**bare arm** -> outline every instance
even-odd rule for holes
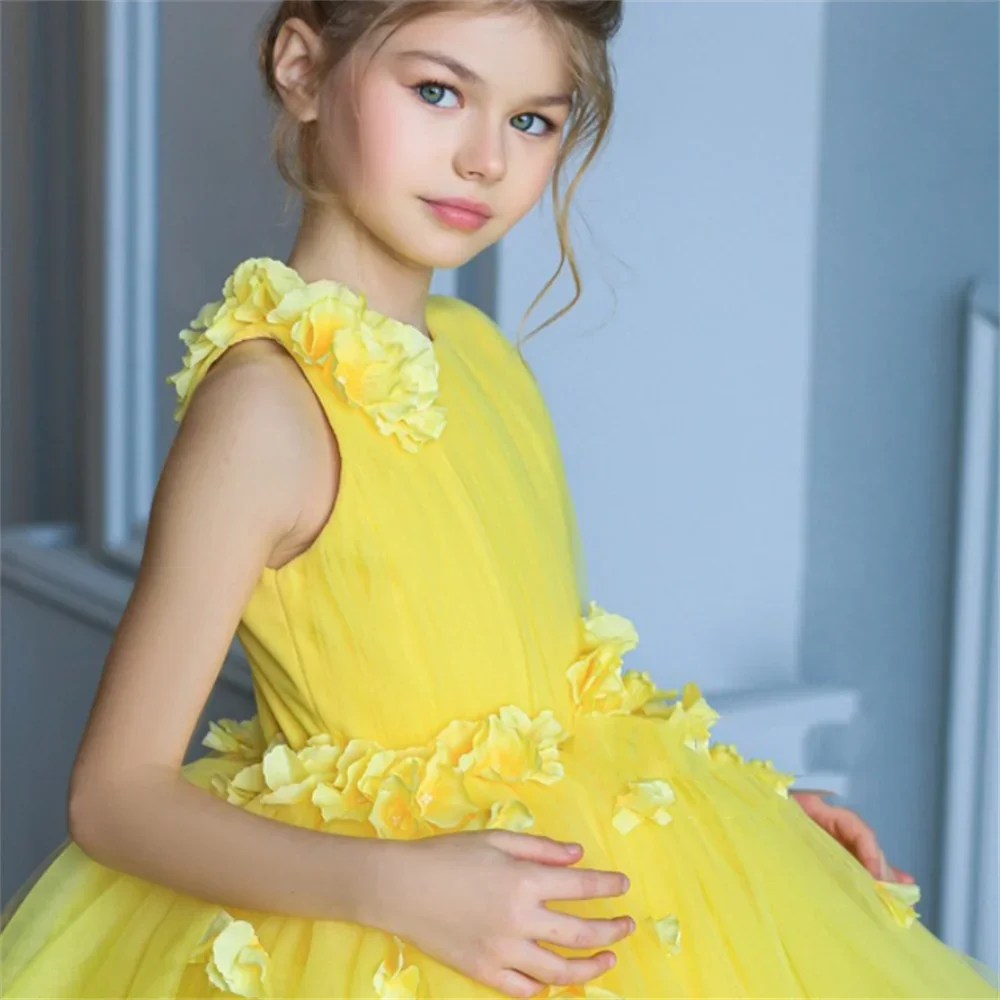
[[[189,783],[180,773],[185,751],[226,654],[240,616],[263,567],[302,541],[302,521],[315,522],[316,496],[334,496],[340,469],[330,430],[301,372],[276,344],[255,341],[232,349],[211,371],[193,399],[166,462],[153,503],[143,558],[132,594],[114,638],[71,778],[68,816],[72,837],[88,855],[105,865],[219,904],[327,919],[353,919],[375,842],[306,830],[246,812]]]

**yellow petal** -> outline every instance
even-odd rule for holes
[[[646,818],[664,827],[672,821],[668,808],[676,798],[670,784],[660,778],[628,782],[626,791],[617,796],[615,810],[611,822],[620,833],[627,834]]]
[[[231,804],[244,805],[252,799],[266,792],[267,788],[261,764],[257,763],[248,766],[240,770],[226,785],[226,798]]]
[[[521,832],[534,825],[534,817],[529,808],[517,798],[512,797],[502,802],[497,801],[492,804],[489,817],[486,822],[487,829],[504,829],[517,832]]]
[[[887,907],[896,922],[904,927],[909,927],[920,915],[914,909],[915,904],[919,901],[921,893],[918,885],[875,880],[875,887],[876,891]]]
[[[340,789],[329,783],[319,783],[312,792],[311,801],[318,807],[325,822],[331,822],[335,820],[367,821],[373,803],[354,787],[344,790]]]
[[[450,762],[447,747],[441,744],[428,762],[416,794],[418,806],[424,819],[439,829],[453,830],[462,826],[478,812],[479,808],[468,794],[463,773]]]
[[[266,747],[258,716],[255,716],[248,720],[241,722],[226,718],[219,719],[217,722],[209,721],[209,732],[202,740],[202,744],[220,753],[249,760],[259,759]]]
[[[262,765],[265,782],[271,791],[261,798],[264,803],[283,804],[305,801],[309,799],[316,784],[316,779],[310,776],[304,765],[295,752],[285,744],[279,744],[269,750],[263,757]]]
[[[419,805],[416,800],[413,789],[397,775],[389,774],[382,783],[372,805],[369,820],[379,837],[397,839],[414,839],[427,831],[419,813]]]
[[[623,708],[626,713],[632,713],[638,711],[659,694],[658,689],[647,671],[628,670],[624,672],[622,676],[624,689],[624,701]]]
[[[590,600],[588,608],[588,613],[584,620],[584,628],[587,641],[594,644],[612,643],[620,648],[622,653],[638,645],[638,636],[633,624],[630,620],[622,616],[606,612],[596,601]]]
[[[581,619],[581,656],[567,669],[566,673],[575,707],[582,714],[628,714],[638,711],[657,691],[647,672],[628,671],[623,675],[621,662],[623,654],[637,646],[638,637],[633,624],[622,616],[608,613],[595,602],[590,601],[587,615]]]
[[[653,713],[664,717],[670,730],[680,736],[684,745],[698,752],[705,753],[709,752],[710,729],[721,716],[705,700],[696,684],[691,681],[684,685],[682,697],[664,710],[657,710]]]
[[[744,759],[734,744],[725,744],[717,743],[710,746],[709,750],[709,754],[712,759],[721,762],[744,763]]]
[[[457,766],[461,757],[470,752],[473,746],[473,739],[480,726],[477,722],[463,720],[453,720],[438,735],[435,740],[435,746],[442,748],[451,764]]]
[[[563,777],[563,768],[559,760],[559,745],[568,735],[550,710],[544,710],[533,720],[519,706],[507,705],[489,716],[473,735],[471,749],[459,758],[458,768],[487,779],[511,783],[532,780],[545,784],[551,784]]]
[[[420,975],[418,967],[414,965],[404,967],[404,941],[394,934],[393,941],[395,953],[394,961],[383,960],[374,974],[373,983],[377,996],[383,1000],[416,1000],[420,981]]]
[[[582,998],[582,1000],[622,1000],[620,995],[590,983],[561,986],[550,985],[542,996],[546,998]]]
[[[196,962],[206,961],[206,974],[217,988],[248,998],[265,998],[270,959],[257,937],[252,924],[243,920],[235,920],[223,909],[211,922],[189,961]]]
[[[397,752],[389,749],[377,751],[364,759],[364,769],[358,768],[356,775],[356,784],[359,792],[369,799],[374,800],[386,777],[397,760]]]
[[[796,777],[792,774],[778,771],[771,760],[758,759],[754,758],[745,762],[745,766],[749,768],[759,780],[771,788],[780,796],[787,799],[789,786],[794,783]]]
[[[675,914],[669,914],[661,918],[652,920],[654,930],[661,944],[665,945],[670,954],[677,954],[680,949],[680,941],[681,933],[679,920]]]
[[[261,257],[249,259],[239,264],[224,286],[223,293],[226,308],[242,323],[257,323],[266,321],[267,315],[288,293],[304,284],[300,276],[285,264],[272,258]]]

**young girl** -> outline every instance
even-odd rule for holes
[[[306,195],[302,223],[288,263],[254,256],[239,264],[182,337],[188,349],[175,383],[182,422],[157,488],[141,570],[111,651],[71,781],[70,840],[17,905],[1,937],[5,997],[216,997],[988,997],[997,991],[917,920],[913,879],[886,866],[870,829],[854,814],[788,788],[792,777],[709,738],[716,716],[693,683],[667,692],[621,661],[638,640],[630,621],[584,599],[576,527],[550,418],[524,360],[484,314],[457,299],[427,296],[433,268],[455,268],[498,240],[553,185],[561,245],[575,279],[561,184],[568,154],[582,148],[584,169],[606,136],[613,104],[606,46],[621,20],[620,3],[537,0],[458,2],[283,2],[262,37],[262,70],[281,107],[281,172]],[[258,716],[211,725],[208,756],[182,767],[184,752],[236,628],[252,667]]]

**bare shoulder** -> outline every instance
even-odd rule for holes
[[[275,543],[266,565],[276,569],[309,547],[330,516],[339,484],[340,456],[335,435],[312,388],[286,349],[268,338],[259,338],[231,347],[206,376],[196,395],[202,395],[200,414],[194,418],[195,434],[211,433],[206,429],[221,417],[232,426],[232,432],[247,434],[247,444],[267,467],[257,470],[264,480],[257,488],[278,491],[273,500],[287,513],[293,510],[295,516]],[[196,407],[193,399],[184,423],[190,422]]]

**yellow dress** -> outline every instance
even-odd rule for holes
[[[878,882],[787,795],[794,777],[710,739],[715,714],[692,681],[666,692],[622,660],[638,639],[630,621],[585,598],[577,532],[553,427],[535,381],[516,350],[481,312],[455,298],[431,297],[426,315],[433,342],[414,328],[377,314],[343,284],[303,278],[271,258],[251,258],[238,266],[215,301],[181,335],[188,348],[183,370],[172,378],[179,396],[178,419],[208,368],[232,345],[254,336],[275,338],[297,359],[336,432],[343,463],[334,512],[313,545],[280,569],[264,568],[237,630],[252,669],[257,713],[251,721],[218,720],[204,739],[208,753],[183,769],[187,779],[238,808],[303,827],[360,837],[413,838],[498,826],[582,842],[585,867],[623,870],[632,882],[625,897],[551,902],[551,907],[588,916],[634,915],[637,931],[615,946],[617,965],[583,987],[548,987],[539,995],[640,998],[765,997],[998,997],[985,968],[942,943],[918,920],[916,888]],[[5,997],[473,998],[502,996],[390,934],[351,922],[320,921],[219,906],[103,867],[68,840],[19,901],[0,938]]]

